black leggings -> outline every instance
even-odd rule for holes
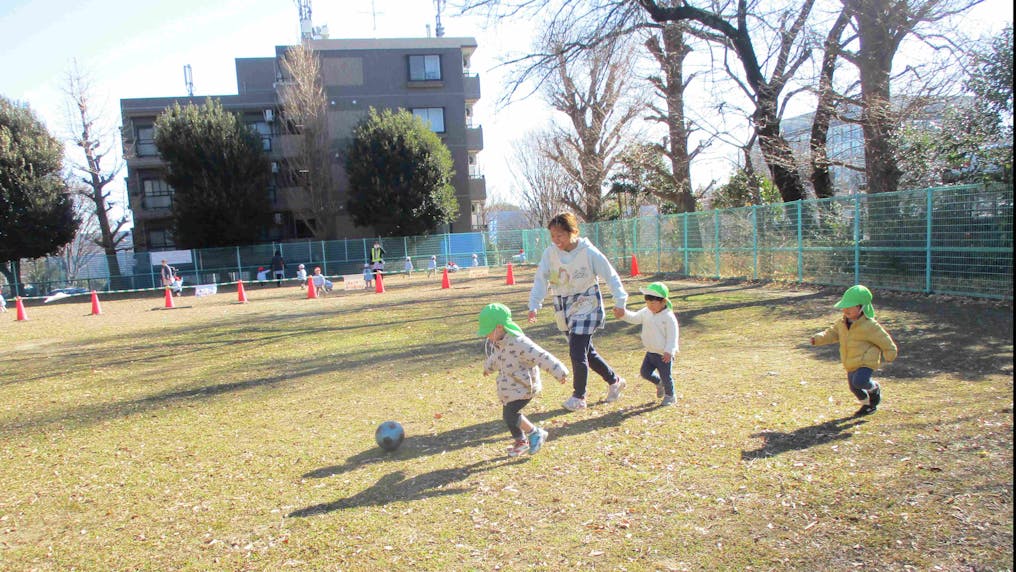
[[[609,385],[617,382],[617,376],[606,362],[600,356],[592,344],[592,334],[580,334],[568,333],[569,351],[572,366],[573,382],[573,397],[585,399],[588,374],[588,370],[591,369],[603,378]]]
[[[503,406],[503,418],[513,438],[518,441],[524,439],[524,433],[520,427],[521,421],[521,411],[532,399],[523,399],[510,402]]]

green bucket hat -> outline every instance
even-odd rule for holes
[[[491,332],[499,325],[503,326],[505,330],[517,336],[523,335],[521,328],[511,319],[511,310],[505,305],[498,303],[493,303],[484,307],[479,314],[478,320],[479,324],[478,336],[487,336]]]
[[[846,290],[839,302],[836,303],[834,307],[838,309],[843,309],[856,306],[862,306],[863,313],[870,319],[874,319],[875,313],[872,303],[873,296],[870,290],[862,285],[855,285]]]
[[[669,298],[669,289],[663,282],[654,282],[639,290],[643,294],[658,297],[665,299],[668,309],[672,310],[673,306]]]

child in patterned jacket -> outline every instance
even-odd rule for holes
[[[513,444],[508,450],[508,456],[515,457],[527,452],[532,455],[538,452],[548,437],[548,432],[537,426],[520,412],[541,390],[540,368],[545,369],[563,384],[567,379],[569,372],[563,363],[524,335],[520,327],[512,320],[510,308],[502,304],[494,303],[486,306],[480,311],[478,335],[486,337],[487,356],[483,368],[484,377],[497,370],[497,392],[503,407],[503,418],[514,440]]]

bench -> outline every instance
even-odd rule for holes
[[[362,290],[366,288],[366,283],[363,278],[363,274],[352,274],[350,275],[342,275],[342,279],[344,290]]]

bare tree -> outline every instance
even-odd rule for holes
[[[844,6],[850,10],[856,24],[858,39],[855,52],[848,55],[856,63],[859,72],[862,125],[865,141],[865,163],[869,193],[892,192],[898,189],[900,172],[895,160],[894,140],[899,118],[891,100],[891,84],[893,60],[901,44],[910,34],[921,34],[921,28],[929,24],[942,21],[967,11],[984,0],[843,0]],[[937,37],[945,43],[949,43],[947,38]],[[927,42],[933,38],[925,36]]]
[[[508,166],[520,193],[521,206],[532,225],[542,227],[557,213],[567,205],[563,197],[577,195],[577,188],[560,165],[549,157],[547,152],[552,136],[548,131],[530,133],[522,139],[512,143],[512,161]]]
[[[544,85],[544,93],[551,107],[566,117],[568,128],[556,127],[548,152],[549,157],[559,164],[580,189],[580,197],[564,196],[565,203],[585,221],[597,221],[601,214],[605,182],[629,133],[632,123],[642,111],[643,105],[638,97],[631,97],[632,51],[622,42],[605,42],[582,52],[579,58],[569,59],[566,55],[563,42],[551,32],[547,41],[558,47],[550,49],[558,54],[554,66],[555,75]]]
[[[123,250],[123,242],[127,235],[121,231],[130,222],[127,213],[112,217],[112,212],[118,203],[112,199],[112,192],[106,189],[107,185],[117,177],[124,164],[114,153],[119,140],[112,127],[105,127],[101,116],[92,106],[92,88],[87,77],[74,62],[67,73],[64,88],[68,103],[67,122],[73,143],[82,150],[84,162],[74,162],[71,168],[84,186],[75,185],[77,194],[86,199],[94,214],[99,233],[93,238],[105,253],[109,270],[111,276],[120,276],[120,270],[117,255],[117,250]]]
[[[330,143],[327,119],[327,105],[318,55],[308,46],[298,45],[288,48],[281,61],[285,80],[280,96],[282,101],[285,130],[298,141],[298,150],[287,162],[288,179],[301,188],[301,194],[294,206],[294,213],[298,219],[305,223],[315,238],[324,240],[337,238],[338,217],[343,207],[332,170],[332,158],[334,154]]]
[[[644,44],[660,68],[660,75],[651,75],[648,79],[659,99],[663,101],[662,106],[654,102],[648,106],[652,113],[646,119],[665,125],[669,133],[662,143],[655,146],[669,161],[672,185],[650,189],[656,196],[677,206],[677,212],[695,212],[696,200],[693,194],[690,165],[693,159],[710,144],[711,140],[703,141],[695,150],[689,151],[689,138],[693,128],[685,113],[685,91],[694,74],[684,77],[684,60],[692,50],[686,39],[687,24],[683,22],[668,22],[661,25],[658,33],[652,33]]]
[[[93,260],[104,253],[101,247],[101,231],[98,218],[95,213],[87,191],[81,190],[73,196],[74,212],[81,222],[72,241],[60,248],[57,254],[66,273],[66,281],[71,284]]]

